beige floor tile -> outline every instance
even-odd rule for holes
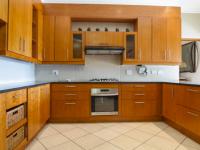
[[[135,148],[141,144],[142,143],[138,141],[128,137],[129,136],[122,135],[110,141],[110,143],[111,143],[120,148],[124,150],[131,150]]]
[[[51,126],[58,131],[62,133],[66,131],[68,131],[76,127],[74,124],[70,124],[60,123],[57,123],[49,125]]]
[[[175,150],[175,148],[180,144],[177,142],[175,142],[163,137],[156,136],[152,138],[146,142],[145,142],[146,144],[161,150]]]
[[[199,150],[191,147],[190,147],[182,145],[181,145],[175,150]]]
[[[93,148],[98,146],[99,145],[104,143],[105,141],[102,139],[98,137],[91,134],[87,135],[73,141],[85,149],[90,150],[88,149],[93,149]]]
[[[127,132],[124,134],[136,140],[143,142],[153,137],[155,135],[150,133],[145,132],[135,129],[132,130]]]
[[[83,150],[81,147],[72,142],[65,142],[65,143],[58,145],[48,149],[49,150]]]
[[[95,135],[105,140],[106,141],[107,141],[119,136],[120,134],[121,136],[121,133],[114,131],[111,130],[107,128],[105,129],[104,129],[94,133],[94,135]]]
[[[101,144],[103,145],[98,146],[95,148],[93,149],[96,150],[121,150],[115,146],[111,144],[106,142],[107,143]]]
[[[146,123],[140,122],[122,122],[121,124],[132,127],[133,129],[143,125]]]
[[[146,144],[143,144],[141,145],[134,150],[161,150],[158,148],[156,148]]]
[[[107,129],[115,131],[122,133],[124,133],[133,129],[131,126],[126,126],[128,125],[122,124],[120,122],[120,124],[112,126]]]
[[[105,127],[99,124],[91,123],[89,124],[82,124],[78,125],[78,127],[83,129],[91,133],[101,130],[101,129],[105,128]]]
[[[156,134],[160,132],[164,129],[168,127],[169,126],[164,123],[160,122],[155,122],[153,123],[146,123],[141,126],[137,127],[137,129],[138,129],[145,132],[149,133]]]
[[[40,132],[37,136],[37,139],[39,139],[52,135],[59,134],[59,132],[50,126],[45,126]]]
[[[176,142],[180,143],[185,139],[185,135],[184,135],[178,131],[170,127],[167,128],[158,134],[158,136],[160,136],[168,139],[172,141],[172,142]]]
[[[110,127],[118,124],[120,123],[114,122],[107,122],[109,123],[106,122],[104,123],[98,123],[98,125],[100,125],[104,127]]]
[[[46,150],[44,146],[39,142],[36,140],[35,140],[31,142],[26,149],[27,150]]]
[[[88,131],[87,133],[87,131],[80,128],[74,128],[66,132],[63,132],[62,134],[70,139],[73,139],[71,140],[79,138],[89,133]]]
[[[193,148],[199,150],[200,150],[200,144],[198,144],[198,143],[194,141],[189,138],[186,138],[182,144],[184,147]]]
[[[64,143],[69,141],[67,138],[60,134],[55,134],[57,135],[52,135],[41,139],[39,140],[46,148],[50,148],[57,145]]]

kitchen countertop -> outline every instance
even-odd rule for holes
[[[128,83],[132,84],[131,83],[162,83],[174,84],[185,85],[200,86],[200,82],[183,81],[127,81],[111,82],[98,82],[82,81],[70,81],[72,82],[64,81],[50,81],[52,82],[44,81],[34,81],[30,82],[26,82],[14,83],[4,84],[0,85],[0,93],[8,92],[11,91],[26,88],[42,85],[51,83],[62,84],[66,83],[71,84],[77,84],[82,83],[82,84],[86,83],[97,84],[105,83],[109,84],[116,83],[118,84],[123,83],[129,84]]]

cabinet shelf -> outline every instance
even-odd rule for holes
[[[21,120],[17,123],[11,127],[6,130],[6,135],[8,136],[18,129],[19,128],[27,123],[27,118],[25,118]]]
[[[16,145],[18,146],[13,149],[15,150],[19,150],[24,149],[28,142],[27,143],[27,138],[26,138],[18,145]]]

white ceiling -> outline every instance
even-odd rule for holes
[[[148,5],[165,6],[180,6],[182,10],[183,13],[200,13],[200,0],[41,0],[45,3],[64,3],[87,4],[117,4],[134,5]]]

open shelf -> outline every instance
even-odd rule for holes
[[[25,118],[21,120],[17,123],[8,129],[7,128],[6,135],[8,136],[18,129],[19,128],[27,123],[27,118]]]
[[[28,142],[26,137],[19,145],[16,145],[18,146],[13,149],[15,150],[20,150],[24,149]]]

